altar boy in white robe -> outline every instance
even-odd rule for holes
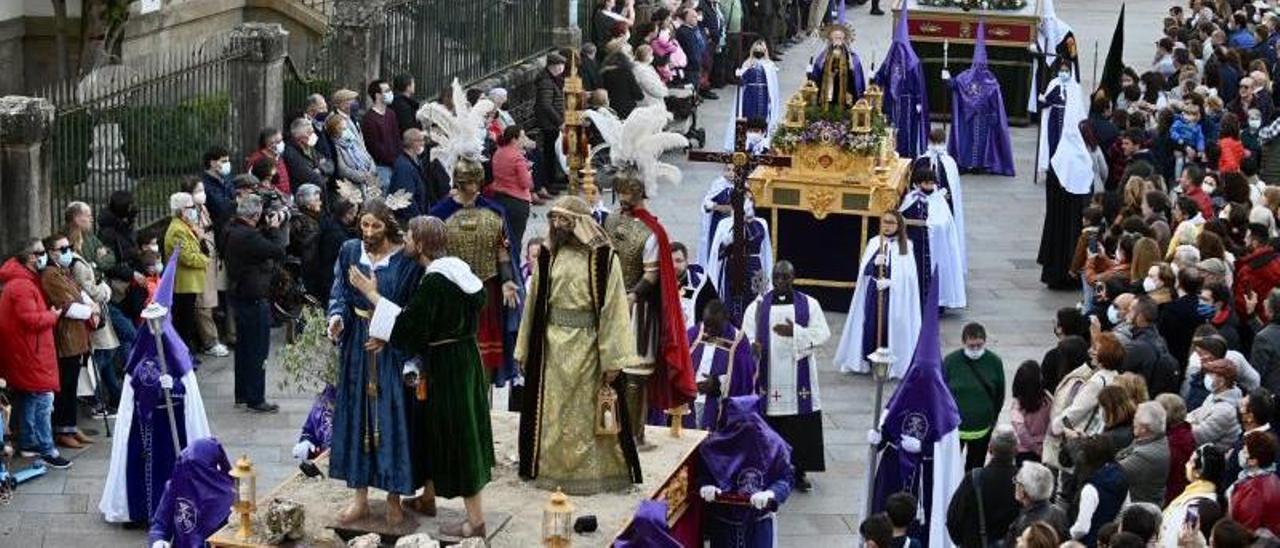
[[[758,296],[768,291],[771,287],[770,280],[774,262],[768,222],[755,216],[753,203],[749,194],[744,204],[744,232],[746,252],[746,265],[744,293],[735,296],[730,271],[731,255],[734,242],[734,220],[732,215],[720,220],[714,231],[706,266],[706,272],[719,290],[720,298],[730,310],[731,320],[735,325],[740,325],[743,312],[746,306]]]
[[[889,378],[902,378],[911,362],[921,324],[921,304],[916,263],[911,242],[907,239],[903,215],[896,211],[887,211],[880,217],[880,234],[870,239],[867,243],[860,262],[859,277],[835,358],[841,372],[866,374],[872,372],[867,357],[881,347],[887,347],[895,358],[889,369]]]
[[[967,276],[967,249],[965,223],[965,217],[963,205],[963,191],[957,163],[948,151],[947,134],[943,130],[936,128],[930,132],[928,148],[923,156],[927,160],[935,175],[938,191],[943,193],[951,210],[959,240],[962,265]]]
[[[815,351],[831,337],[823,312],[817,300],[793,288],[795,273],[793,265],[786,260],[777,262],[772,271],[773,289],[756,299],[747,309],[743,319],[743,331],[750,340],[758,361],[759,386],[764,389],[762,412],[767,422],[792,448],[792,463],[796,470],[796,488],[806,492],[812,488],[805,472],[825,470],[824,448],[817,367]]]
[[[913,190],[905,196],[899,210],[908,220],[908,237],[916,247],[915,252],[918,266],[926,273],[920,279],[926,284],[932,275],[939,277],[939,306],[943,308],[963,308],[967,306],[965,283],[965,265],[958,231],[944,193],[938,192],[936,177],[927,160],[921,159],[913,165],[912,182]],[[927,245],[923,237],[927,226]],[[921,293],[927,290],[928,285],[922,285]],[[921,247],[925,249],[925,254],[920,252]],[[917,225],[922,221],[925,227]]]

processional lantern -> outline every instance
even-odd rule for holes
[[[869,84],[864,95],[870,104],[871,108],[877,110],[881,110],[883,106],[883,100],[884,94],[882,89],[877,84]]]
[[[561,490],[557,489],[550,497],[544,509],[542,529],[543,546],[549,548],[567,548],[571,546],[571,535],[573,531],[573,514],[574,508],[569,499]]]
[[[240,515],[240,522],[237,537],[242,540],[248,539],[251,534],[252,513],[256,511],[256,478],[257,474],[250,459],[246,455],[242,455],[236,462],[229,474],[234,478],[235,486],[235,498],[233,502],[232,510]]]
[[[858,100],[850,111],[851,121],[851,131],[855,133],[870,133],[872,126],[872,109],[866,98]]]
[[[805,110],[807,105],[801,94],[795,94],[786,102],[786,113],[784,125],[788,127],[797,129],[802,128],[805,124]]]
[[[568,50],[563,92],[565,97],[564,127],[559,145],[563,147],[567,161],[569,188],[571,195],[577,195],[580,187],[579,172],[584,166],[585,158],[585,151],[588,146],[584,122],[584,91],[582,79],[579,72],[580,58],[578,50]]]

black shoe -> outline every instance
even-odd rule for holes
[[[234,407],[237,408],[242,408],[246,406],[246,403],[242,401],[235,401],[234,403]]]
[[[256,404],[250,404],[246,406],[246,409],[252,412],[261,413],[277,413],[280,407],[276,404],[264,402],[266,401]]]
[[[719,99],[719,96],[713,92],[708,90],[699,91],[699,95],[703,98],[709,100],[715,100]]]
[[[884,11],[878,7],[873,7],[868,14],[877,16],[884,15]]]
[[[60,456],[42,456],[41,460],[47,467],[57,469],[66,469],[72,467],[72,462]]]
[[[796,488],[802,492],[810,492],[813,487],[804,474],[798,474],[795,479],[795,484]]]

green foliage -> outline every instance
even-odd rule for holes
[[[216,93],[193,98],[174,105],[139,105],[121,108],[118,113],[112,113],[120,121],[124,142],[123,151],[129,162],[129,174],[134,177],[156,174],[194,173],[198,171],[200,158],[206,148],[215,143],[227,143],[231,105],[228,93]]]
[[[327,320],[324,308],[307,306],[303,308],[302,314],[303,330],[297,334],[295,341],[285,347],[280,359],[283,375],[277,386],[280,390],[304,393],[317,392],[327,384],[336,384],[338,373],[338,349],[327,336]]]

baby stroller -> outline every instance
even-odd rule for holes
[[[692,84],[683,84],[669,89],[669,93],[665,100],[666,107],[673,117],[673,121],[666,127],[668,131],[682,133],[689,139],[691,148],[693,140],[698,142],[698,148],[705,148],[705,130],[697,126],[697,110],[701,100]]]

